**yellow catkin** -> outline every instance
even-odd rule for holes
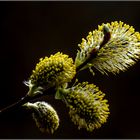
[[[86,39],[82,39],[82,43],[78,45],[80,47],[80,51],[78,51],[76,61],[75,63],[77,66],[83,63],[90,52],[90,51],[98,46],[102,43],[104,38],[104,34],[103,30],[104,26],[108,27],[111,36],[109,40],[101,49],[100,47],[97,56],[92,59],[85,67],[85,68],[92,67],[96,68],[98,70],[103,74],[108,74],[106,73],[111,72],[114,74],[121,72],[119,71],[124,71],[135,63],[140,57],[140,34],[139,32],[135,32],[135,29],[127,24],[126,24],[121,21],[114,21],[114,22],[103,24],[98,26],[98,29],[94,30],[92,33],[90,32]]]
[[[50,56],[50,57],[41,58],[39,63],[36,66],[34,71],[33,69],[32,76],[31,74],[30,79],[31,83],[37,86],[44,86],[48,87],[57,86],[63,84],[72,80],[76,73],[76,68],[73,62],[73,59],[68,57],[68,55],[63,54],[59,52],[55,54]]]
[[[100,91],[98,87],[97,87],[93,84],[88,84],[88,82],[82,82],[84,83],[80,83],[74,87],[60,91],[64,100],[66,104],[69,108],[69,114],[71,118],[75,125],[78,125],[78,129],[84,128],[88,131],[92,131],[95,129],[100,128],[102,124],[104,124],[107,120],[109,113],[109,105],[107,104],[107,100],[106,100],[102,98],[106,95]]]

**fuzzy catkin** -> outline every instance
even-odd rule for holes
[[[62,98],[66,104],[69,108],[69,115],[76,126],[77,124],[79,129],[84,128],[88,131],[92,131],[95,129],[100,128],[102,124],[106,122],[109,114],[109,105],[106,103],[109,102],[105,99],[103,99],[105,95],[105,94],[100,91],[94,84],[88,84],[88,82],[82,82],[84,83],[80,83],[74,87],[67,89],[61,90],[60,93]]]
[[[83,37],[81,45],[80,43],[79,45],[80,49],[77,54],[76,63],[77,66],[84,62],[92,49],[96,48],[98,45],[99,50],[95,58],[90,61],[85,67],[85,68],[92,67],[96,68],[98,70],[103,74],[108,74],[108,72],[115,74],[119,73],[120,71],[124,71],[126,70],[136,62],[140,57],[140,34],[139,32],[135,32],[135,30],[133,27],[126,24],[120,21],[116,21],[114,22],[103,24],[98,26],[98,29],[94,30],[93,32],[89,32],[89,34],[86,38],[85,40]],[[106,44],[100,48],[101,43],[103,42],[104,36],[104,27],[108,28],[108,30],[110,33],[110,38]]]
[[[29,102],[24,105],[25,107],[26,105],[26,108],[31,110],[32,114],[32,116],[37,126],[40,130],[41,132],[48,133],[54,133],[54,130],[55,132],[58,128],[59,124],[59,118],[57,114],[57,113],[52,106],[47,103],[42,101],[43,102],[38,102],[40,101],[33,103],[29,103]]]
[[[55,54],[50,56],[50,57],[41,58],[39,63],[36,65],[35,70],[33,70],[31,77],[30,75],[30,80],[33,85],[45,87],[51,87],[61,85],[65,83],[70,82],[72,80],[76,73],[76,68],[72,59],[73,58],[69,58],[69,56],[59,52]]]

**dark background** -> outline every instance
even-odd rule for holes
[[[78,48],[77,44],[81,43],[81,39],[86,37],[89,31],[96,29],[98,25],[108,22],[120,20],[130,25],[133,25],[136,31],[140,31],[140,2],[96,2],[91,2],[0,2],[0,107],[1,109],[23,97],[27,93],[28,89],[22,82],[28,79],[32,70],[40,57],[49,56],[59,51],[70,55],[70,57],[75,58]],[[71,121],[68,114],[68,110],[62,102],[54,100],[52,95],[39,100],[46,100],[57,110],[60,118],[60,125],[58,130],[53,135],[49,134],[42,134],[35,125],[34,121],[32,119],[31,114],[24,110],[19,110],[9,113],[1,115],[0,122],[0,138],[88,138],[140,138],[140,66],[140,61],[126,72],[122,72],[118,75],[109,74],[111,76],[102,75],[97,71],[95,77],[92,77],[88,71],[84,71],[79,74],[80,81],[88,81],[97,85],[105,93],[110,105],[110,115],[107,123],[105,124],[99,129],[91,133],[81,130],[79,131],[75,125]]]

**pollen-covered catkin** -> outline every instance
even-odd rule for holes
[[[84,83],[80,83],[74,87],[68,89],[64,89],[60,90],[61,97],[69,108],[69,115],[76,126],[77,124],[79,129],[84,128],[86,128],[87,131],[92,131],[95,129],[100,128],[102,124],[106,122],[109,114],[109,105],[106,103],[109,102],[105,99],[103,99],[105,95],[105,94],[100,91],[94,84],[88,84],[88,82],[82,82]]]
[[[103,74],[108,74],[108,72],[113,72],[111,73],[116,74],[120,72],[120,71],[124,71],[128,68],[134,64],[135,64],[136,60],[140,59],[140,34],[139,32],[135,32],[135,29],[131,26],[128,25],[120,21],[116,21],[114,22],[103,24],[98,26],[98,29],[94,30],[93,32],[89,32],[89,35],[85,38],[87,39],[82,39],[82,43],[80,44],[79,45],[80,49],[77,54],[76,61],[77,62],[75,62],[77,66],[81,64],[85,61],[87,56],[88,56],[92,49],[99,47],[98,53],[97,54],[85,67],[85,68],[92,67],[96,68],[98,70]],[[108,31],[109,33],[110,31],[110,37],[108,41],[100,48],[100,46],[102,43],[104,39],[105,34],[104,33],[104,27],[106,27]]]
[[[73,62],[73,59],[68,57],[68,55],[67,55],[59,52],[55,54],[50,56],[50,57],[41,58],[39,63],[36,66],[35,70],[33,70],[31,77],[30,75],[30,80],[33,85],[45,87],[51,87],[61,85],[72,80],[76,73],[76,68]]]

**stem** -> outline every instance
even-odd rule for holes
[[[0,114],[5,113],[10,111],[15,110],[19,108],[24,104],[28,102],[30,102],[35,99],[39,98],[46,95],[47,94],[49,93],[47,92],[48,93],[38,94],[32,97],[28,96],[28,93],[26,96],[21,98],[21,99],[14,103],[0,110]],[[52,88],[48,89],[51,90],[51,89]]]
[[[5,112],[11,111],[19,107],[30,100],[30,97],[28,96],[24,96],[26,97],[22,97],[21,99],[14,103],[0,110],[0,114],[3,113],[7,113]]]
[[[81,68],[82,68],[94,58],[96,57],[98,51],[95,49],[97,48],[93,49],[90,53],[89,57],[80,65],[76,68],[77,73]]]

